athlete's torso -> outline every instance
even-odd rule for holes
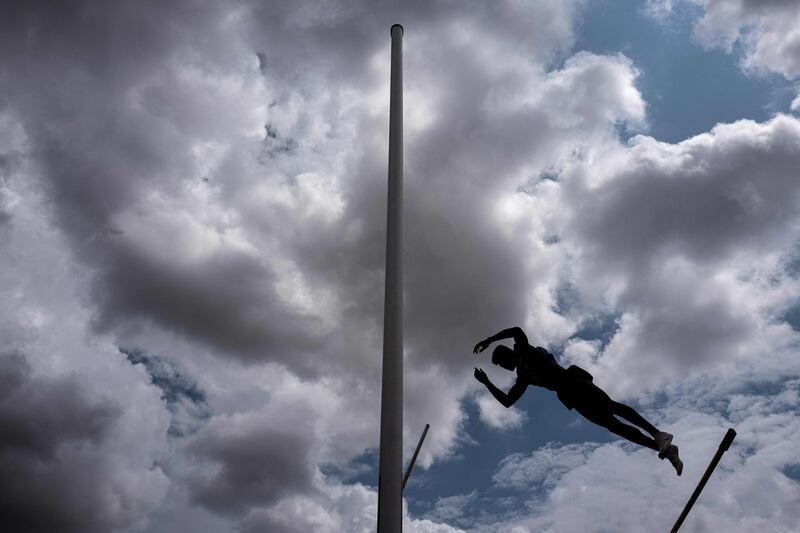
[[[531,385],[540,386],[551,390],[556,391],[564,378],[565,369],[558,364],[553,355],[543,348],[526,345],[514,344],[514,351],[520,355],[520,362],[517,369],[518,382],[521,381]]]

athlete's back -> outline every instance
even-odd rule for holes
[[[564,370],[557,362],[554,356],[544,348],[527,344],[514,343],[514,351],[520,355],[520,362],[517,371],[518,380],[523,380],[532,385],[543,387],[553,391],[557,390],[563,378]]]

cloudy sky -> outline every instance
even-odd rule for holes
[[[425,423],[432,427],[405,495],[405,530],[413,533],[667,531],[729,426],[740,433],[686,523],[687,532],[800,531],[800,151],[800,2],[793,0],[558,0],[478,2],[270,1],[0,1],[0,24],[0,515],[10,532],[367,532],[375,529],[383,295],[390,25],[405,26],[405,449],[408,457]],[[501,408],[470,375],[477,364],[504,387],[512,377],[470,352],[476,341],[514,324],[524,328],[533,343],[548,347],[564,365],[579,364],[593,373],[598,384],[674,435],[686,466],[682,478],[650,451],[624,443],[565,409],[551,393],[531,389],[512,410]]]

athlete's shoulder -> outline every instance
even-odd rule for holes
[[[555,362],[555,356],[546,349],[540,346],[531,347],[532,352],[538,356],[546,358],[551,360]]]
[[[515,343],[514,347],[516,351],[517,351],[527,356],[553,358],[552,354],[542,347],[538,346],[533,346],[527,343],[523,344],[519,343]]]

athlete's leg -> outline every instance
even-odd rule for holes
[[[592,422],[606,428],[610,431],[630,441],[654,450],[658,451],[658,447],[654,439],[645,435],[635,427],[625,424],[614,416],[617,403],[612,400],[604,391],[592,383],[573,383],[570,391],[575,401],[575,408],[579,413]]]
[[[583,403],[575,406],[575,408],[578,412],[590,421],[607,429],[613,433],[639,445],[658,451],[658,447],[654,439],[645,435],[635,427],[625,424],[613,416],[610,404],[602,405],[594,405]]]
[[[650,433],[654,440],[661,459],[669,455],[672,444],[673,435],[659,430],[642,417],[639,413],[629,406],[612,400],[611,407],[613,413],[638,426]]]
[[[632,408],[614,401],[600,388],[590,383],[572,384],[573,388],[569,390],[570,398],[574,400],[574,408],[587,419],[632,442],[659,452],[659,459],[668,458],[675,468],[678,475],[682,474],[683,464],[679,457],[677,446],[671,445],[672,435],[659,431],[642,417]],[[614,416],[618,415],[636,424],[652,434],[653,438],[647,436],[635,427],[625,424]]]
[[[653,436],[660,432],[659,430],[642,417],[636,410],[629,406],[612,400],[611,405],[612,413],[623,418],[629,422],[643,429]]]

